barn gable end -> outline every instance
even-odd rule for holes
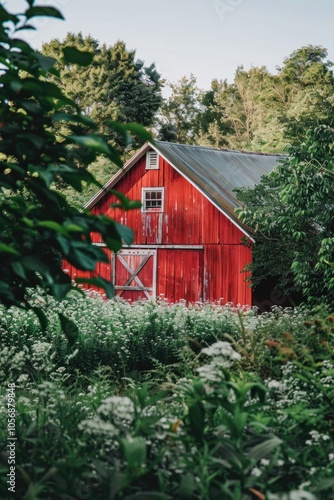
[[[234,208],[239,205],[232,191],[234,185],[255,185],[254,179],[259,181],[261,175],[272,170],[277,159],[274,155],[258,155],[158,142],[154,144],[147,143],[85,206],[96,214],[102,213],[132,228],[135,234],[133,245],[124,248],[116,255],[111,256],[111,265],[101,264],[96,271],[115,285],[117,295],[132,300],[162,295],[172,302],[182,299],[192,302],[207,300],[229,302],[236,304],[251,304],[251,290],[245,282],[246,275],[240,271],[251,261],[251,249],[240,242],[244,236],[252,237],[235,217]],[[115,189],[134,200],[142,200],[143,208],[124,212],[110,206],[117,200],[109,189]],[[84,274],[70,268],[71,276]],[[103,244],[93,235],[96,244]]]

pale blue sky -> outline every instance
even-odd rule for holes
[[[38,31],[25,36],[35,48],[40,48],[41,44],[54,38],[63,39],[68,31],[89,35],[110,46],[120,39],[124,40],[129,49],[136,49],[137,57],[144,60],[146,64],[155,63],[163,78],[174,81],[192,73],[197,77],[199,87],[208,89],[213,78],[232,80],[237,66],[242,64],[247,70],[252,66],[267,66],[270,71],[274,72],[276,66],[280,66],[284,58],[301,46],[311,44],[325,46],[328,50],[330,60],[334,61],[334,0],[140,0],[43,0],[36,3],[57,6],[65,17],[65,21],[36,19]],[[24,5],[24,0],[1,0],[12,12],[17,12],[16,7]]]

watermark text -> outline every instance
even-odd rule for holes
[[[15,469],[16,459],[16,428],[15,424],[16,418],[15,391],[15,383],[9,383],[7,389],[7,443],[6,450],[8,458],[7,460],[9,468],[7,476],[8,491],[15,493],[16,479],[16,473]]]

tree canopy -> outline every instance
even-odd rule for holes
[[[233,82],[229,83],[225,80],[213,79],[210,90],[200,91],[196,86],[196,79],[192,74],[190,78],[185,77],[175,85],[171,85],[172,93],[161,108],[165,121],[162,130],[166,139],[216,147],[266,152],[284,152],[288,144],[297,144],[305,140],[307,129],[323,124],[334,125],[334,78],[332,69],[333,63],[327,60],[327,51],[324,47],[309,45],[296,50],[283,61],[283,65],[273,75],[265,66],[246,69],[242,66],[237,68]]]
[[[65,95],[74,101],[84,114],[92,119],[99,125],[103,125],[105,138],[109,140],[115,137],[115,131],[107,127],[107,121],[119,121],[125,123],[134,122],[146,127],[152,127],[155,121],[156,114],[162,102],[161,92],[162,84],[161,78],[154,65],[145,66],[143,61],[136,59],[136,50],[128,50],[123,41],[118,41],[112,46],[108,46],[89,36],[85,37],[80,33],[76,34],[68,33],[64,40],[54,39],[42,45],[42,54],[53,58],[57,61],[55,65],[59,75],[53,77],[53,81],[59,85]],[[73,62],[69,63],[64,58],[64,49],[68,50],[73,47],[92,54],[92,61],[90,65],[84,67]],[[118,143],[123,141],[118,135]]]
[[[194,143],[200,110],[200,91],[197,85],[197,79],[192,73],[189,78],[185,76],[176,83],[170,83],[171,94],[164,102],[160,110],[161,115],[160,120],[160,135],[158,139],[172,141],[180,143]]]

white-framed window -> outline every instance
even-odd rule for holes
[[[157,187],[153,188],[149,188],[142,188],[142,212],[163,212],[164,208],[164,187]]]
[[[155,151],[150,151],[146,153],[146,169],[148,170],[159,169],[159,156],[157,152]]]

